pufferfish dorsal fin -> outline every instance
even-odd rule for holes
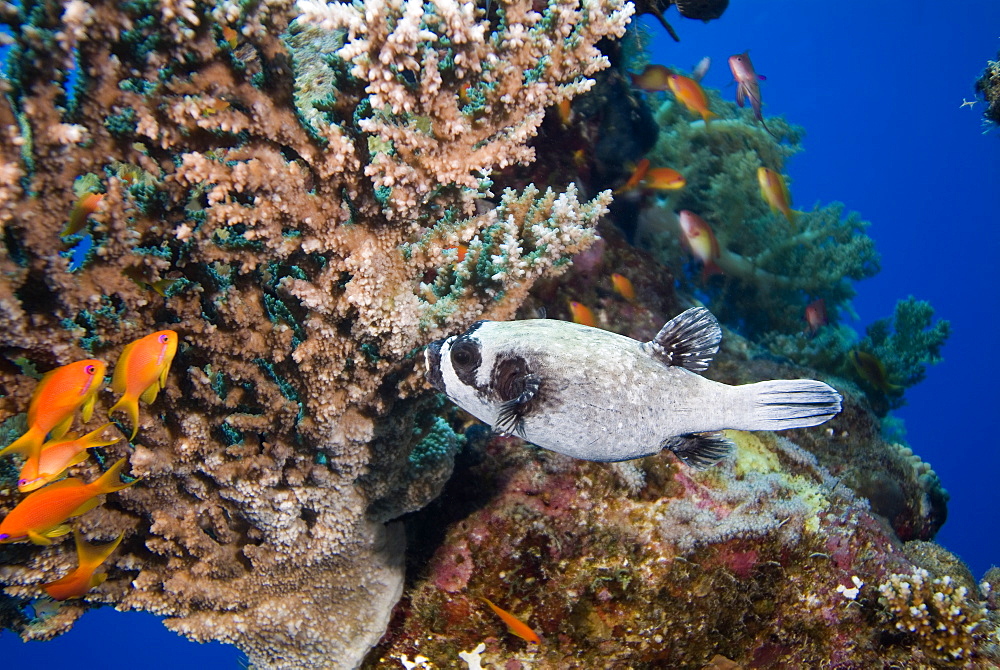
[[[694,372],[699,372],[708,368],[713,356],[718,352],[722,334],[717,320],[709,310],[703,307],[694,307],[683,312],[666,323],[652,341],[643,344],[643,349],[666,365],[683,367]]]

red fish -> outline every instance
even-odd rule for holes
[[[40,585],[54,600],[62,601],[72,598],[81,598],[92,589],[105,581],[106,574],[96,572],[99,568],[120,543],[125,533],[123,533],[110,543],[96,545],[88,544],[78,532],[74,530],[74,536],[78,560],[78,567],[67,575],[55,581]]]
[[[171,362],[176,352],[178,341],[177,335],[174,331],[162,330],[143,337],[125,346],[117,361],[112,380],[112,388],[114,392],[124,394],[109,410],[109,415],[120,409],[126,412],[132,423],[133,429],[130,439],[134,439],[138,429],[138,403],[140,399],[148,405],[154,401],[160,389],[164,387]]]
[[[810,335],[814,334],[823,326],[827,324],[827,314],[824,299],[821,298],[809,303],[805,309],[805,319],[807,323],[807,329]]]
[[[98,479],[88,485],[78,478],[69,478],[48,485],[28,495],[0,522],[0,544],[27,540],[40,545],[50,545],[51,539],[67,534],[71,528],[64,523],[70,518],[81,515],[97,506],[101,495],[121,490],[136,482],[122,483],[119,476],[128,459],[122,458]]]
[[[765,80],[765,77],[756,73],[749,57],[749,50],[732,56],[728,60],[734,79],[737,85],[737,103],[742,108],[748,100],[755,116],[769,134],[777,139],[773,132],[767,127],[761,112],[762,105],[761,101],[760,88],[758,80]]]
[[[707,97],[698,82],[693,79],[672,72],[668,78],[668,84],[678,101],[691,111],[700,115],[707,125],[716,115],[709,110]]]
[[[86,193],[79,198],[70,213],[69,221],[60,235],[64,237],[78,232],[84,228],[89,215],[95,212],[98,208],[100,203],[105,196],[105,193]]]
[[[102,440],[100,436],[111,424],[106,423],[100,427],[81,437],[71,433],[62,438],[46,442],[42,447],[37,468],[37,475],[33,480],[25,477],[23,471],[18,483],[18,490],[22,492],[31,492],[58,478],[71,466],[82,462],[88,458],[88,449],[103,446],[108,446],[117,442],[121,439]]]
[[[533,644],[541,644],[541,640],[537,634],[526,624],[513,615],[497,606],[493,602],[483,596],[482,599],[507,626],[511,633]]]
[[[33,480],[38,477],[39,460],[42,444],[48,434],[52,440],[62,437],[70,427],[76,410],[81,407],[83,422],[90,420],[97,394],[103,382],[106,366],[104,362],[94,359],[86,359],[51,370],[39,381],[30,400],[27,413],[28,431],[0,452],[0,456],[11,453],[19,453],[25,455],[27,459],[21,470],[21,479]]]
[[[682,210],[679,214],[679,219],[682,232],[682,241],[692,255],[702,262],[702,281],[706,280],[711,274],[721,274],[723,270],[716,264],[720,254],[720,247],[714,234],[707,222],[697,215],[687,210]]]

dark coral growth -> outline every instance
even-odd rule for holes
[[[980,78],[976,81],[975,88],[978,93],[983,96],[987,104],[984,114],[985,119],[991,123],[1000,125],[1000,53],[997,61],[988,61],[987,65]]]

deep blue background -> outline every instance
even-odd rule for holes
[[[816,202],[842,201],[869,220],[884,262],[882,274],[859,285],[857,331],[877,318],[891,315],[896,300],[911,295],[930,301],[955,327],[942,364],[930,370],[927,381],[907,393],[909,404],[898,413],[906,420],[910,445],[937,470],[952,496],[949,518],[937,540],[966,560],[978,576],[999,559],[1000,452],[994,432],[1000,363],[996,345],[1000,302],[996,273],[1000,238],[1000,131],[983,134],[981,104],[960,109],[963,99],[974,100],[973,81],[1000,47],[1000,1],[984,0],[945,4],[919,0],[824,2],[817,0],[734,0],[722,19],[706,24],[679,18],[673,9],[666,14],[684,41],[677,45],[652,21],[654,61],[689,69],[705,54],[714,60],[705,83],[734,95],[725,58],[749,48],[758,72],[767,76],[762,92],[767,115],[779,114],[806,128],[805,151],[790,159],[787,171],[797,207],[809,209]],[[6,666],[98,668],[142,667],[148,670],[197,667],[236,668],[242,655],[228,646],[191,644],[163,628],[153,615],[103,610],[87,613],[69,633],[49,643],[22,643],[10,632],[0,634],[0,656]]]

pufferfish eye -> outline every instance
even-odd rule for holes
[[[467,339],[459,339],[452,347],[450,353],[452,365],[456,370],[477,367],[480,361],[480,355],[478,345]]]

